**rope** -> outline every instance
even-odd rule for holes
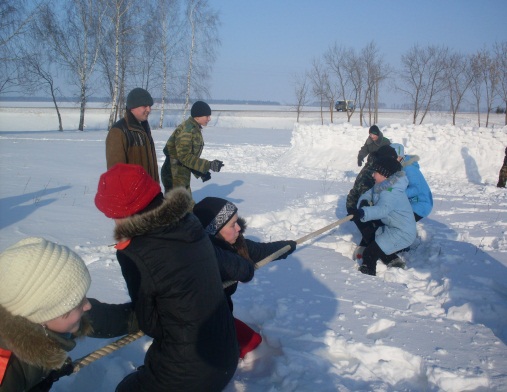
[[[77,373],[80,369],[101,358],[144,336],[143,331],[139,331],[136,333],[127,335],[122,338],[103,347],[73,362],[74,368],[73,373]],[[352,219],[354,215],[349,215],[314,232],[308,234],[296,240],[297,245],[303,243]],[[256,269],[258,269],[276,259],[285,253],[290,250],[290,245],[287,245],[263,259],[254,265]],[[235,281],[227,281],[223,283],[223,289],[237,282]]]

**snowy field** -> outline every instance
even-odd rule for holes
[[[495,187],[507,143],[507,127],[503,127],[503,116],[492,115],[493,128],[478,128],[475,114],[460,115],[458,126],[452,126],[449,114],[433,114],[420,126],[410,125],[410,113],[382,113],[378,124],[388,139],[405,145],[406,154],[420,155],[421,169],[433,191],[435,205],[432,214],[418,223],[418,240],[409,252],[402,254],[408,270],[388,269],[379,263],[376,278],[359,273],[350,255],[361,237],[350,221],[299,246],[290,257],[261,268],[251,282],[240,285],[234,297],[235,315],[263,334],[263,344],[241,361],[227,391],[507,391],[507,190]],[[336,114],[333,124],[320,125],[319,116],[309,112],[295,125],[296,113],[270,113],[274,108],[243,107],[238,111],[213,112],[211,125],[204,130],[204,158],[224,160],[225,167],[205,184],[193,178],[192,187],[196,201],[208,196],[224,197],[235,203],[248,224],[247,237],[261,241],[300,238],[346,216],[345,199],[358,172],[356,154],[368,136],[368,126],[360,127],[356,116],[347,124],[343,113]],[[99,176],[105,171],[105,142],[108,111],[101,108],[86,113],[86,132],[76,131],[79,115],[76,109],[62,109],[64,132],[58,132],[56,117],[51,108],[15,108],[16,104],[0,103],[0,251],[25,236],[40,236],[69,246],[82,256],[91,271],[93,282],[88,296],[115,303],[129,300],[113,247],[113,223],[95,208],[93,201]],[[113,391],[118,382],[141,363],[151,339],[144,337],[57,382],[52,391]],[[161,168],[164,144],[181,117],[172,113],[164,119],[165,128],[152,130]],[[86,338],[70,354],[75,360],[111,341]],[[159,122],[157,109],[149,116],[153,127]]]

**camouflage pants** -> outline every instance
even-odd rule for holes
[[[497,187],[501,187],[505,188],[506,187],[507,177],[507,166],[505,163],[500,170],[499,174],[499,178],[498,182]]]
[[[352,210],[357,208],[357,203],[361,195],[374,186],[375,182],[373,178],[373,171],[370,164],[366,164],[360,172],[357,177],[355,181],[352,189],[350,190],[346,200],[346,207],[348,214]]]

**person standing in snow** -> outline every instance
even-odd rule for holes
[[[73,364],[67,353],[76,346],[75,338],[85,336],[108,338],[138,332],[138,326],[130,304],[107,304],[85,297],[91,282],[90,275],[84,262],[79,256],[68,248],[38,237],[30,237],[19,241],[0,254],[0,392],[20,392],[25,391],[38,392],[49,391],[54,382],[60,378],[73,372]]]
[[[152,97],[147,90],[140,88],[135,88],[129,92],[126,102],[126,110],[123,118],[116,122],[110,129],[106,138],[106,153],[107,169],[109,169],[118,163],[124,163],[141,165],[156,182],[160,181],[155,147],[148,120],[148,117],[151,112],[151,107],[154,102]]]
[[[212,161],[200,158],[202,152],[204,147],[204,141],[202,133],[202,128],[207,126],[211,118],[211,109],[209,105],[202,101],[197,101],[192,105],[190,117],[178,126],[169,138],[163,151],[166,157],[161,172],[162,181],[165,192],[177,187],[183,187],[191,194],[190,182],[192,173],[197,178],[201,178],[203,182],[208,181],[211,177],[210,171],[219,172],[222,166],[224,166],[223,162],[216,159]]]
[[[222,391],[233,376],[238,364],[239,352],[233,318],[224,295],[217,261],[213,247],[199,220],[189,212],[192,200],[188,192],[182,188],[177,188],[163,195],[159,183],[155,182],[140,165],[118,164],[101,175],[95,200],[96,207],[116,223],[114,234],[116,242],[117,256],[131,297],[141,330],[154,339],[145,356],[144,365],[125,377],[117,387],[116,392],[171,391]]]
[[[499,174],[499,179],[497,185],[497,187],[501,187],[504,188],[506,187],[507,177],[507,146],[505,149],[505,155],[502,167],[501,168]]]
[[[239,281],[244,283],[249,281],[254,277],[255,264],[268,256],[289,245],[290,249],[275,260],[284,259],[296,249],[297,243],[293,241],[277,241],[269,243],[261,243],[243,238],[247,226],[245,220],[238,216],[238,209],[234,204],[224,199],[215,197],[206,197],[195,205],[193,211],[210,237],[214,247],[218,262],[222,282],[234,281],[235,283],[224,289],[231,313],[233,312],[232,296],[235,292]],[[240,351],[240,359],[260,344],[262,340],[261,336],[241,320],[234,318]]]
[[[411,205],[405,192],[408,185],[408,180],[397,159],[390,157],[381,157],[374,162],[372,168],[374,172],[375,185],[360,197],[357,210],[352,211],[353,219],[369,225],[362,225],[361,232],[366,245],[362,254],[362,264],[359,269],[361,273],[376,276],[376,265],[378,258],[388,266],[400,266],[404,264],[395,253],[413,244],[416,237],[416,223]],[[375,222],[380,225],[373,226]]]
[[[364,159],[367,157],[367,161],[365,165],[361,170],[356,179],[352,188],[347,195],[346,206],[348,212],[356,208],[357,202],[360,196],[374,185],[373,172],[371,166],[376,156],[388,154],[392,155],[394,153],[390,150],[382,147],[390,146],[390,140],[385,137],[376,125],[372,125],[369,130],[369,136],[358,154],[358,166],[361,167]]]
[[[420,170],[419,162],[419,156],[415,155],[404,155],[404,145],[397,143],[392,143],[391,146],[396,151],[398,160],[401,164],[403,170],[406,174],[409,183],[406,192],[408,198],[414,212],[415,221],[417,222],[431,213],[433,206],[433,202],[432,193],[428,184]]]

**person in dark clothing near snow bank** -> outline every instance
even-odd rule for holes
[[[193,212],[197,216],[205,230],[209,235],[214,246],[219,266],[222,282],[236,282],[224,289],[231,313],[233,309],[232,295],[236,292],[238,281],[246,283],[254,277],[255,264],[268,256],[289,245],[290,249],[276,260],[284,259],[295,250],[297,245],[295,241],[277,241],[269,243],[260,243],[244,238],[243,234],[246,229],[246,221],[237,215],[238,208],[232,203],[224,199],[215,197],[206,197],[194,206]],[[261,336],[242,321],[235,318],[237,336],[240,347],[240,359],[260,344],[262,340]]]
[[[159,182],[159,173],[155,147],[148,120],[148,117],[151,112],[151,107],[154,103],[153,99],[147,90],[140,88],[135,88],[129,92],[126,102],[126,110],[123,118],[116,122],[110,129],[106,138],[106,153],[107,169],[109,169],[118,163],[136,164],[142,166],[151,177],[157,182]]]
[[[117,164],[100,177],[95,201],[96,207],[108,217],[115,219],[116,227],[114,232],[118,259],[132,299],[141,330],[154,339],[145,356],[144,365],[125,377],[115,390],[119,392],[198,391],[222,391],[233,376],[238,364],[239,352],[233,318],[224,295],[217,261],[213,247],[200,222],[189,210],[192,200],[189,193],[184,188],[177,188],[163,195],[160,186],[139,165]]]
[[[24,391],[37,392],[49,391],[55,381],[73,372],[72,362],[66,353],[76,346],[75,337],[86,336],[108,338],[138,332],[138,326],[130,304],[107,304],[85,297],[92,280],[83,260],[67,247],[36,237],[22,239],[0,254],[0,392],[20,392]]]
[[[377,125],[372,125],[369,129],[369,135],[363,146],[361,148],[358,153],[358,166],[361,167],[364,160],[367,156],[369,161],[369,154],[376,151],[381,147],[385,145],[389,145],[390,141],[388,138],[384,137],[382,132],[380,130]]]
[[[504,188],[506,187],[507,177],[507,146],[505,149],[505,155],[503,163],[503,165],[500,170],[499,175],[499,179],[497,185],[497,187],[501,187]]]

